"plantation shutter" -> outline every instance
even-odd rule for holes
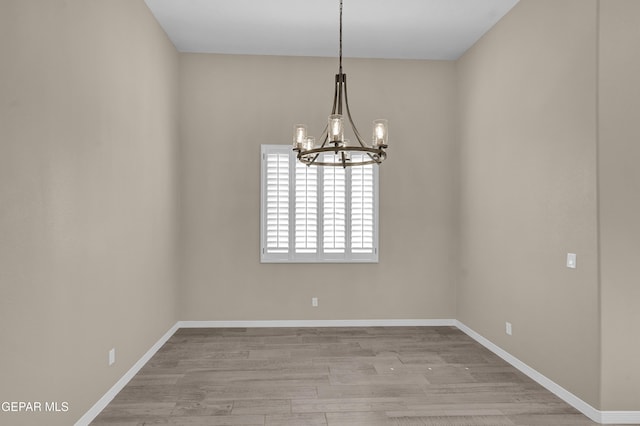
[[[295,249],[296,253],[316,253],[317,249],[318,223],[318,169],[314,167],[309,167],[298,161],[295,161]]]
[[[348,262],[378,262],[378,227],[378,165],[346,167],[309,167],[297,161],[295,154],[289,145],[262,145],[260,229],[261,262],[285,263],[290,262],[329,262],[333,263]],[[324,157],[335,155],[323,153],[323,161],[334,161]],[[354,156],[367,155],[353,152]]]
[[[341,167],[324,167],[323,172],[323,213],[322,217],[323,223],[323,248],[325,253],[344,253],[346,244],[346,170]],[[330,162],[337,161],[332,158],[334,154],[325,154],[325,161]]]
[[[289,250],[289,153],[267,152],[265,160],[266,168],[266,253],[287,253]]]
[[[374,247],[374,172],[373,165],[364,165],[366,166],[352,167],[351,172],[351,251],[354,253],[373,253]],[[359,154],[357,161],[363,161],[364,154]]]

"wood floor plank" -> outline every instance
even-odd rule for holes
[[[392,422],[389,424],[396,425],[405,425],[413,424],[429,426],[448,426],[452,425],[461,426],[479,426],[483,425],[492,426],[513,426],[514,424],[510,419],[504,416],[496,415],[488,415],[484,416],[432,416],[414,417],[410,416],[394,417]],[[420,423],[413,423],[415,422],[422,422]]]
[[[420,374],[402,373],[396,373],[393,369],[382,374],[346,374],[329,374],[329,380],[331,385],[366,385],[370,386],[381,385],[388,385],[397,384],[401,385],[412,384],[429,384],[425,376]]]
[[[374,386],[364,385],[325,385],[317,386],[317,393],[319,398],[323,398],[336,397],[340,398],[385,397],[413,397],[419,395],[424,395],[423,389],[420,385],[412,384],[395,384],[391,385],[378,385]]]
[[[381,425],[594,425],[590,420],[454,327],[347,327],[343,328],[275,328],[179,329],[97,417],[92,425],[123,426],[150,424],[194,426],[203,425],[257,426],[274,425],[376,426]]]
[[[246,400],[236,401],[233,407],[233,414],[288,414],[292,413],[291,404],[291,399],[279,399],[275,400],[271,399],[259,399],[257,400]]]
[[[356,411],[354,412],[346,412],[328,413],[326,414],[328,426],[360,426],[364,425],[369,426],[386,426],[390,424],[390,419],[384,412]]]
[[[316,399],[296,399],[291,401],[291,409],[293,413],[316,412],[334,413],[345,412],[370,412],[400,410],[404,410],[408,409],[402,398],[352,398],[324,399],[318,398]]]
[[[307,413],[303,414],[297,413],[292,414],[281,414],[267,415],[266,417],[265,426],[327,426],[326,417],[324,413]]]
[[[212,401],[210,402],[205,400],[203,401],[193,401],[185,402],[183,401],[176,403],[171,415],[172,416],[186,417],[191,416],[214,416],[227,415],[231,414],[232,409],[234,406],[234,401]]]
[[[167,419],[167,424],[178,426],[264,426],[265,420],[263,415],[223,415],[221,416],[181,416],[171,417]]]
[[[534,414],[520,415],[507,416],[515,425],[526,425],[530,426],[539,425],[555,425],[559,426],[566,425],[576,425],[597,424],[592,422],[585,422],[585,417],[579,413],[567,414],[557,414],[538,413]]]
[[[211,371],[206,370],[194,371],[184,374],[180,384],[184,385],[188,383],[192,385],[205,384],[219,384],[281,380],[311,380],[309,381],[322,380],[325,384],[329,375],[329,371],[327,367],[314,367],[286,369],[255,370],[233,371],[223,371],[219,370]]]
[[[220,385],[209,385],[202,388],[206,391],[207,399],[218,399],[222,400],[231,399],[237,400],[256,399],[290,399],[299,397],[304,398],[310,398],[317,397],[316,387],[312,386],[285,386],[259,385],[254,384],[241,386],[235,385],[228,386]]]

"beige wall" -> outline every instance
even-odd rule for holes
[[[599,87],[599,189],[601,261],[602,359],[602,407],[607,410],[640,410],[640,369],[636,366],[640,356],[640,341],[637,337],[640,323],[640,274],[637,269],[640,258],[640,136],[640,59],[640,2],[633,0],[607,0],[600,2]]]
[[[523,0],[458,62],[461,157],[461,272],[457,296],[457,318],[470,327],[593,406],[600,407],[599,380],[600,357],[596,177],[596,28],[597,0]],[[564,267],[567,252],[577,253],[578,268],[574,270]],[[507,320],[513,324],[513,336],[504,334]]]
[[[260,320],[453,318],[455,314],[456,191],[457,161],[455,138],[455,75],[453,62],[361,60],[345,59],[344,67],[349,78],[350,104],[355,122],[368,135],[371,119],[387,117],[390,124],[389,158],[380,170],[380,264],[355,265],[261,264],[259,258],[260,144],[289,144],[294,123],[307,122],[311,133],[320,134],[331,104],[337,59],[182,54],[180,58],[181,222],[181,272],[179,318],[186,320]],[[310,297],[319,297],[319,308],[311,308]]]
[[[0,412],[0,423],[15,425],[70,425],[81,416],[176,322],[174,257],[176,221],[175,178],[175,146],[177,134],[177,53],[142,1],[119,0],[99,1],[71,0],[1,0],[0,11],[0,401],[68,401],[69,413],[15,414]],[[116,347],[117,364],[107,367],[108,349]]]

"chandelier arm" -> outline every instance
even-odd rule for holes
[[[337,114],[342,115],[343,105],[343,93],[346,75],[341,72],[337,77],[338,77],[338,81],[337,85],[338,91],[338,100],[337,105],[338,107]]]
[[[345,74],[344,82],[345,104],[348,118],[353,130],[357,140],[360,145],[365,148],[367,147],[358,131],[356,126],[352,118],[348,102],[348,92],[346,78]],[[376,160],[371,153],[367,153],[371,160],[379,164],[381,161]]]
[[[350,112],[348,101],[348,96],[346,79],[346,75],[345,74],[344,83],[344,93],[347,116],[351,125],[357,140],[362,147],[367,147],[358,131],[356,126],[355,125]]]
[[[321,148],[324,148],[328,140],[328,124],[327,124],[321,135],[320,140],[324,139],[323,143],[321,144]],[[315,163],[320,153],[316,153],[310,163],[306,164],[309,166]],[[300,158],[300,152],[298,158],[299,160]]]
[[[334,90],[334,94],[332,107],[331,114],[336,114],[336,110],[338,103],[339,82],[339,76],[337,73],[335,76]]]
[[[328,141],[328,124],[327,124],[324,129],[320,137],[320,140],[324,140],[323,141],[320,147],[323,149]]]

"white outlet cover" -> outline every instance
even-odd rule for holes
[[[575,269],[577,265],[577,255],[574,253],[568,253],[567,256],[566,266],[569,268]]]
[[[318,299],[317,297],[313,297],[312,300],[312,306],[314,307],[318,307]]]
[[[109,357],[109,366],[113,365],[115,362],[115,348],[112,348],[109,352],[108,359]]]
[[[506,322],[505,325],[505,331],[507,335],[512,335],[512,324],[510,322]]]

